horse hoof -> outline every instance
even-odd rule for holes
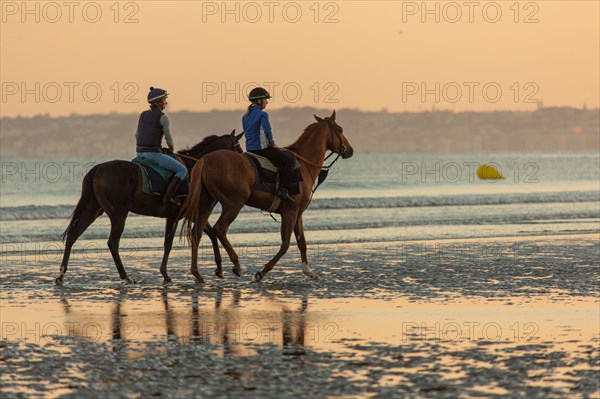
[[[137,283],[136,280],[133,279],[129,277],[125,277],[127,278],[122,279],[122,282],[125,284],[135,284]]]
[[[164,283],[171,283],[172,281],[172,280],[166,271],[161,270],[161,275],[162,275],[164,279]]]
[[[217,276],[219,278],[223,279],[224,277],[222,270],[218,269],[216,269],[215,272],[215,276]]]
[[[232,271],[237,277],[241,277],[241,268],[235,268],[235,266],[232,270]]]
[[[303,266],[302,269],[303,273],[315,281],[319,281],[321,278],[317,274],[312,271],[308,265],[309,264],[303,263],[302,266]]]
[[[262,280],[263,276],[261,272],[259,271],[257,271],[254,276],[254,282],[260,282]]]
[[[58,286],[62,286],[63,284],[63,279],[61,278],[56,278],[55,281],[55,285]]]
[[[204,283],[204,279],[202,278],[196,278],[195,283],[197,285],[205,284]]]

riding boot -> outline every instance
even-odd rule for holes
[[[182,181],[178,176],[173,175],[169,182],[166,190],[162,198],[162,202],[166,204],[176,205],[179,206],[180,202],[175,199],[174,196],[178,188]]]
[[[277,192],[277,197],[278,195],[281,199],[290,201],[295,204],[295,200],[289,195],[288,188],[286,187],[280,186]]]

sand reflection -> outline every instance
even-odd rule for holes
[[[114,351],[125,349],[140,349],[129,353],[135,356],[142,355],[150,342],[169,341],[193,345],[211,344],[217,347],[222,356],[232,355],[241,356],[254,355],[256,345],[272,344],[281,347],[285,355],[303,355],[307,335],[313,338],[309,344],[318,343],[318,316],[312,324],[308,296],[295,299],[286,299],[270,296],[256,304],[252,301],[243,301],[243,291],[238,288],[217,288],[208,292],[195,289],[186,294],[168,287],[153,289],[142,289],[135,293],[125,287],[116,290],[114,294],[101,301],[76,299],[61,294],[58,307],[47,306],[45,325],[50,320],[62,319],[57,325],[65,325],[67,329],[56,329],[41,337],[44,341],[60,335],[97,342],[110,342]]]

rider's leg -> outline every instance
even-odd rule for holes
[[[163,203],[171,202],[172,203],[177,204],[177,202],[173,200],[173,196],[177,190],[182,181],[187,175],[187,168],[182,164],[173,158],[165,154],[159,153],[143,153],[144,157],[151,159],[157,163],[162,167],[173,172],[174,174],[171,178],[162,199]]]
[[[266,157],[277,165],[280,175],[280,186],[277,195],[288,200],[295,201],[289,196],[288,191],[292,183],[292,179],[293,167],[295,163],[295,158],[293,154],[287,151],[283,151],[278,149],[269,147],[261,150],[251,151],[259,155]]]

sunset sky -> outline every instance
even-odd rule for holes
[[[270,110],[290,106],[314,106],[322,108],[356,108],[364,110],[415,111],[432,109],[471,110],[534,110],[539,99],[547,106],[599,107],[600,14],[599,1],[471,2],[342,1],[254,2],[151,1],[123,2],[39,2],[1,1],[1,116],[62,115],[138,111],[145,108],[145,96],[150,85],[169,90],[169,110],[207,111],[213,109],[242,109],[246,104],[245,95],[254,82],[270,88],[274,97]]]

